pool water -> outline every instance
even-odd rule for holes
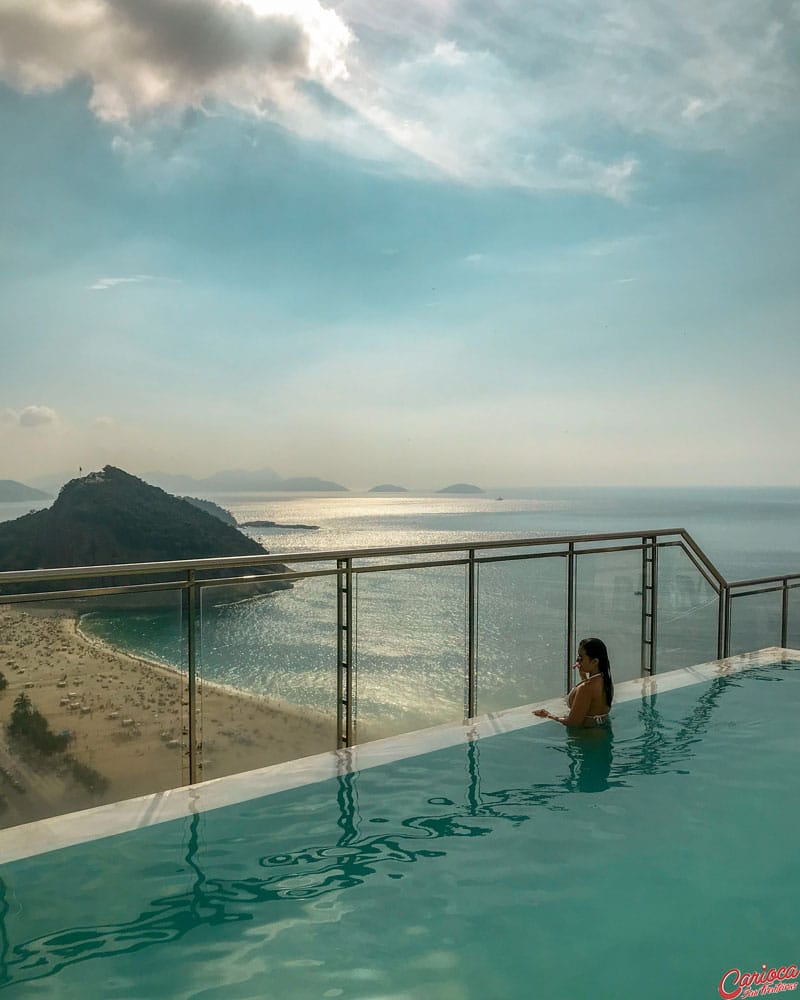
[[[502,1000],[506,998],[715,998],[725,971],[798,964],[800,861],[793,841],[800,819],[797,724],[800,701],[800,661],[789,660],[616,705],[611,729],[568,733],[556,723],[539,724],[244,802],[6,864],[0,871],[0,996],[242,1000],[246,998],[383,998],[387,1000]]]

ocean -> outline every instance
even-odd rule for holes
[[[800,488],[713,488],[603,488],[491,489],[480,495],[410,494],[252,494],[211,496],[238,519],[316,526],[316,530],[280,528],[243,529],[274,554],[633,531],[685,528],[728,580],[800,571]],[[382,735],[432,724],[462,715],[465,663],[465,570],[460,566],[360,576],[356,596],[357,719],[365,734]],[[212,589],[204,591],[199,662],[202,677],[329,713],[334,712],[336,677],[336,601],[332,577],[299,582],[290,590],[238,604],[219,604]],[[482,566],[479,577],[478,670],[479,711],[491,711],[559,694],[564,684],[564,559]],[[616,679],[636,676],[639,668],[641,557],[638,552],[581,558],[578,571],[578,633],[601,635],[609,645]],[[714,657],[716,602],[683,555],[673,550],[663,553],[659,645],[661,670]],[[177,665],[186,659],[180,603],[177,597],[173,608],[156,612],[87,612],[82,621],[85,631],[129,652]],[[774,621],[774,606],[764,612]]]

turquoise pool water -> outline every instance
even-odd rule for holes
[[[4,865],[0,872],[0,995],[14,997],[240,1000],[247,998],[382,998],[386,1000],[501,1000],[505,998],[715,998],[724,973],[798,964],[800,864],[793,837],[800,821],[797,722],[800,700],[800,661],[788,660],[616,706],[612,730],[572,733],[548,723],[488,738]]]

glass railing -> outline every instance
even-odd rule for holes
[[[661,547],[658,557],[658,600],[656,634],[656,662],[658,671],[670,670],[713,660],[718,654],[719,591],[712,578],[700,571],[684,547],[676,545]]]
[[[502,550],[491,550],[479,556],[476,578],[477,595],[476,650],[477,712],[487,713],[558,696],[564,689],[566,664],[568,659],[566,626],[567,614],[567,559],[562,551],[551,554],[539,550],[528,558],[509,561]]]
[[[1,573],[0,582],[0,826],[16,823],[289,760],[358,742],[554,697],[566,691],[578,639],[595,634],[607,641],[617,681],[769,646],[800,646],[800,575],[727,583],[686,532],[675,530],[316,553],[205,560]]]
[[[0,667],[4,689],[0,691],[0,825],[6,826],[175,787],[188,781],[190,756],[187,725],[188,683],[185,618],[180,588],[149,593],[111,593],[0,605]]]
[[[196,657],[197,687],[196,724],[202,751],[198,756],[198,778],[215,778],[336,748],[337,744],[336,725],[336,588],[333,576],[298,580],[293,589],[278,591],[268,597],[230,600],[229,587],[207,586],[200,588]]]
[[[465,633],[465,574],[462,567],[446,565],[417,568],[356,573],[354,595],[354,665],[356,678],[354,707],[357,741],[405,732],[464,716]]]
[[[800,575],[739,581],[728,585],[726,592],[726,611],[725,616],[727,632],[725,646],[727,652],[734,654],[772,646],[787,647],[792,645],[791,639],[800,643]]]
[[[604,640],[609,650],[613,650],[613,674],[616,681],[628,680],[640,675],[642,670],[642,553],[640,549],[579,553],[576,558],[576,637],[598,636]]]

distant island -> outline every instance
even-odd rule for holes
[[[238,527],[256,527],[286,529],[309,530],[318,530],[319,526],[315,525],[301,524],[285,524],[279,523],[269,520],[254,520],[252,521],[238,522]]]
[[[458,484],[453,484],[437,491],[440,494],[469,494],[484,493],[483,489],[475,485],[466,483],[456,483]]]
[[[409,492],[408,489],[402,486],[391,484],[382,484],[371,487],[368,492],[372,493],[405,493]]]
[[[36,489],[19,482],[11,480],[0,480],[0,502],[22,502],[53,499],[51,495],[41,490]]]

